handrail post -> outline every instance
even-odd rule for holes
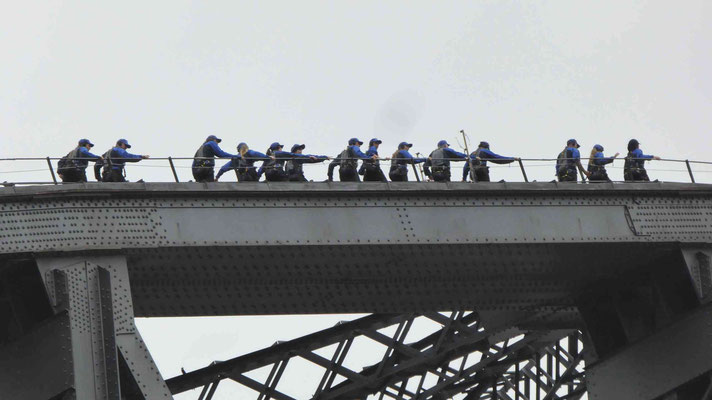
[[[518,158],[517,160],[521,170],[525,182],[529,182],[526,172],[523,166],[523,164],[521,158]]]
[[[416,178],[417,182],[420,182],[421,180],[417,170],[414,163],[411,164],[414,174]]]
[[[52,166],[50,157],[48,156],[46,159],[54,184],[57,185],[58,183],[57,179],[56,178],[55,173]]]
[[[427,181],[427,177],[425,176],[423,168],[422,163],[418,163],[418,169],[422,178],[422,181]],[[416,152],[416,156],[420,158],[421,158],[421,154],[418,152]]]
[[[176,183],[177,182],[178,184],[179,180],[172,158],[172,157],[169,156],[168,159],[170,166]]]
[[[689,160],[685,160],[685,161],[690,178],[692,183],[695,183],[695,179],[692,171],[691,168]]]

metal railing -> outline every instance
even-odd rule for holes
[[[4,181],[0,185],[28,185],[61,184],[55,166],[60,157],[16,157],[0,159],[0,181]],[[511,168],[513,164],[518,167],[522,182],[530,182],[531,171],[540,168],[550,168],[551,174],[546,181],[552,180],[557,159],[553,158],[516,158],[511,164],[505,165],[491,163],[493,159],[481,159],[481,161],[488,161],[488,167],[496,170],[502,168]],[[662,159],[653,161],[645,159],[649,162],[679,165],[683,168],[672,169],[668,168],[646,168],[650,172],[684,173],[689,177],[685,180],[696,184],[697,180],[695,174],[705,174],[712,173],[712,167],[704,170],[703,166],[712,166],[712,162],[683,159]],[[190,165],[179,165],[179,163],[188,161],[192,164],[196,157],[153,157],[142,160],[142,164],[130,163],[131,168],[136,167],[169,169],[175,182],[180,182],[179,171],[183,169],[202,168],[219,168],[219,164],[214,167],[194,167]],[[9,174],[29,174],[46,171],[51,180],[47,181],[37,180],[19,180],[15,181],[4,179]],[[13,170],[7,170],[1,167],[7,163],[32,163],[43,164],[42,168],[32,168]],[[459,180],[457,172],[465,165],[456,162],[465,162],[465,159],[443,159],[455,163],[450,167],[454,180]],[[411,166],[417,181],[427,180],[423,175],[422,164],[406,163]],[[378,159],[387,174],[390,167],[391,156]],[[615,170],[622,169],[623,158],[617,158],[618,165],[609,164],[605,167],[609,170]],[[305,167],[311,168],[320,165],[324,167],[332,158],[328,158],[326,163],[321,162],[307,163],[301,164]],[[283,164],[290,160],[305,160],[301,158],[283,158],[278,160]],[[163,165],[144,165],[148,162],[161,162]],[[215,159],[216,163],[226,162],[230,159]],[[586,165],[589,158],[581,158],[582,164]],[[581,181],[586,181],[585,176],[580,173]],[[343,159],[344,160],[364,160],[359,158]],[[134,159],[126,159],[128,166],[130,161],[137,161]],[[93,170],[93,165],[89,164],[88,170]],[[95,161],[87,158],[78,160]],[[258,162],[263,160],[253,159]],[[430,159],[436,161],[439,159]]]

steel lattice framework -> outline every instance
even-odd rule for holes
[[[226,361],[168,380],[167,384],[174,394],[204,385],[198,400],[211,399],[222,379],[230,379],[256,391],[257,399],[295,400],[277,388],[290,360],[302,358],[323,368],[323,374],[314,391],[313,399],[351,399],[377,395],[379,399],[439,399],[452,398],[475,399],[578,399],[585,393],[581,332],[569,329],[548,331],[520,330],[516,326],[484,328],[477,312],[454,312],[416,315],[371,315],[295,340],[276,344],[268,349]],[[381,361],[357,372],[342,365],[357,337],[367,338],[385,347]],[[411,342],[408,338],[413,323],[418,318],[427,319],[439,325],[440,330]],[[271,370],[263,383],[249,377],[245,373],[268,366]],[[314,350],[336,344],[330,359],[318,354]],[[380,332],[389,327],[396,327],[390,336]],[[524,323],[533,317],[517,322]]]

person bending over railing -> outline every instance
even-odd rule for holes
[[[474,182],[490,182],[489,168],[487,165],[487,161],[498,164],[508,164],[518,160],[518,158],[501,156],[491,151],[489,143],[485,141],[481,141],[478,146],[478,149],[470,154],[470,161],[466,162],[463,168],[462,182],[466,182],[469,174],[470,174],[470,165],[472,165],[474,169]]]
[[[216,182],[225,173],[230,170],[236,170],[238,182],[255,182],[260,180],[254,163],[258,161],[269,161],[270,157],[265,154],[250,149],[246,143],[240,142],[237,147],[238,155],[221,167],[216,176]]]
[[[286,171],[284,169],[284,164],[289,159],[296,159],[300,158],[311,159],[313,162],[317,160],[316,156],[306,155],[298,153],[288,152],[282,150],[284,146],[278,142],[274,142],[270,146],[265,155],[272,157],[269,160],[265,161],[258,172],[259,177],[263,172],[267,181],[272,182],[287,181],[289,178]]]

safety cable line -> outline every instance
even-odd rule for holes
[[[572,158],[525,158],[509,157],[504,159],[490,158],[479,158],[479,160],[488,162],[497,161],[510,161],[515,160],[528,161],[558,161],[580,160],[585,163],[589,159],[588,157]],[[230,160],[234,158],[239,159],[243,157],[175,157],[170,156],[166,157],[151,157],[146,159],[142,159],[143,162],[154,160],[172,160],[176,161],[183,160]],[[374,159],[370,157],[364,158],[353,157],[349,158],[328,157],[320,160],[329,161],[337,159],[341,160],[372,161],[381,161],[402,160],[409,164],[411,159],[405,158],[381,157]],[[712,161],[691,160],[679,159],[667,159],[653,160],[649,158],[630,158],[630,160],[661,161],[670,162],[704,164],[712,165]],[[0,158],[0,162],[7,161],[34,161],[59,160],[64,157],[17,157],[15,158]],[[447,160],[455,162],[459,161],[464,162],[466,158],[442,158],[420,157],[413,157],[435,160]],[[310,157],[289,157],[287,158],[276,158],[275,161],[307,160]],[[265,161],[265,158],[249,157],[244,157],[245,160],[258,162]],[[97,158],[77,157],[70,160],[93,161]],[[134,158],[112,158],[113,160],[124,161],[138,161]],[[626,157],[621,157],[613,159],[616,160],[626,161]]]
[[[682,172],[687,173],[688,169],[675,169],[653,168],[646,168],[647,171],[664,172]],[[513,164],[501,165],[496,164],[487,166],[493,169],[501,169],[510,168],[517,169],[519,168],[517,164]],[[130,167],[145,168],[154,168],[165,169],[169,168],[168,166],[158,165],[149,165],[135,164]],[[549,164],[527,164],[526,168],[553,168],[553,165]],[[318,167],[324,168],[325,164],[312,163],[304,164],[303,167],[313,169],[320,168]],[[196,167],[175,165],[175,169],[190,169],[192,168],[207,169],[214,167]],[[606,168],[620,170],[625,168],[622,166],[607,165]],[[31,172],[46,171],[46,169],[35,169],[37,170],[17,171],[6,171],[9,172]],[[701,173],[712,173],[712,170],[700,170],[696,169],[694,174]],[[259,169],[259,166],[253,166],[251,167],[245,167],[243,168]],[[388,165],[382,165],[381,167],[387,168],[391,167]],[[0,171],[0,174],[6,172]]]
[[[318,168],[326,168],[324,161],[334,160],[329,163],[329,170],[333,169],[335,161],[338,167],[343,167],[339,161],[362,161],[364,165],[369,162],[375,163],[379,168],[387,169],[395,164],[391,161],[399,161],[398,166],[405,166],[412,165],[417,181],[421,180],[424,165],[417,165],[426,159],[432,161],[464,162],[471,158],[433,158],[417,157],[419,163],[414,163],[415,159],[387,157],[383,158],[345,158],[333,157],[321,158],[313,156],[317,158],[301,157],[273,158],[253,157],[245,157],[244,160],[264,163],[260,165],[250,165],[244,166],[234,165],[227,171],[236,171],[242,168],[254,170],[260,168],[266,172],[276,169],[283,170],[290,161],[302,161],[298,165],[312,171]],[[521,158],[509,157],[504,159],[498,158],[477,158],[477,160],[491,163],[487,165],[471,166],[475,169],[485,167],[497,170],[504,167],[511,168],[519,167],[524,182],[529,182],[525,168],[551,168],[563,161],[571,168],[571,161],[579,161],[583,164],[590,164],[590,158]],[[113,158],[114,161],[123,161],[135,167],[168,169],[172,171],[175,182],[180,181],[177,171],[187,169],[200,170],[205,169],[224,168],[217,165],[185,165],[185,161],[206,160],[220,162],[220,158],[206,157],[169,157],[144,158],[140,160],[133,158]],[[614,161],[623,160],[659,161],[685,164],[686,169],[666,168],[653,168],[648,170],[652,172],[659,172],[679,174],[687,172],[692,183],[696,183],[694,174],[710,174],[712,171],[707,169],[693,169],[692,165],[699,166],[712,165],[710,161],[667,159],[654,160],[649,158],[615,158]],[[50,171],[53,184],[59,184],[52,161],[56,160],[67,159],[66,156],[61,158],[43,157],[30,157],[0,158],[0,162],[8,162],[41,161],[47,163],[47,169],[33,169],[0,171],[1,174],[35,173],[45,171]],[[613,170],[625,169],[620,163],[610,163],[603,167]],[[44,184],[44,182],[9,182],[5,181],[4,185]],[[70,161],[97,161],[96,157],[69,158]],[[150,161],[168,161],[167,165],[151,165]],[[460,164],[453,167],[455,172],[458,168],[468,166]],[[227,157],[221,160],[226,161],[240,159]],[[84,168],[75,165],[68,168]],[[176,165],[174,161],[179,162],[184,165]],[[435,169],[441,166],[429,165]],[[142,164],[135,163],[142,160]],[[582,180],[586,180],[582,174]]]

